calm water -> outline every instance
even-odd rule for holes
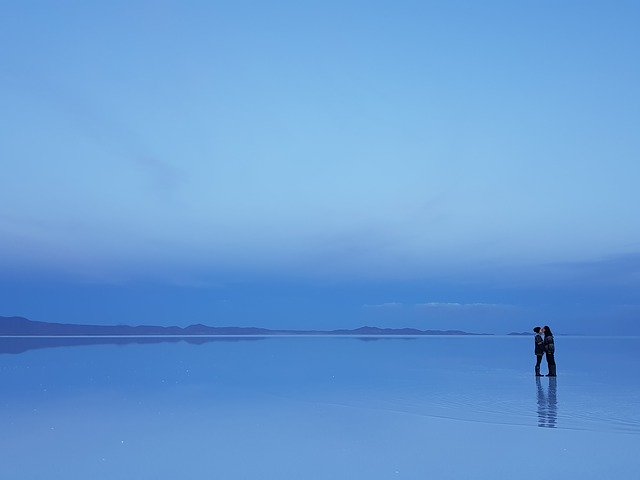
[[[64,339],[0,339],[1,424],[1,479],[147,479],[204,478],[246,479],[427,478],[540,478],[535,456],[550,457],[551,468],[544,478],[636,478],[640,464],[640,338],[557,337],[558,379],[533,378],[533,338],[507,337],[335,338],[295,338],[194,339],[109,345],[110,340]]]

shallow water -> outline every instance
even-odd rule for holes
[[[173,339],[165,343],[155,339],[0,339],[0,379],[2,383],[0,451],[4,451],[0,478],[49,479],[89,476],[95,479],[198,478],[211,474],[221,478],[412,478],[432,474],[445,478],[538,478],[539,472],[531,468],[532,456],[547,451],[554,459],[554,468],[545,478],[637,478],[640,436],[640,338],[556,337],[559,378],[533,378],[533,339],[526,337],[442,337],[370,338],[280,337],[276,338]]]

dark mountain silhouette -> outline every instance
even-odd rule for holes
[[[0,336],[138,336],[165,336],[169,337],[184,336],[258,336],[281,335],[378,335],[382,336],[395,335],[482,335],[456,330],[423,330],[408,328],[393,329],[364,326],[356,329],[322,330],[275,330],[252,327],[215,327],[199,324],[186,327],[170,326],[166,327],[142,325],[138,326],[120,325],[93,325],[53,323],[34,321],[21,317],[0,317]]]
[[[350,330],[340,329],[342,330],[334,330],[324,333],[340,335],[485,335],[470,333],[458,330],[422,330],[410,328],[404,328],[396,329],[365,326],[359,328]]]

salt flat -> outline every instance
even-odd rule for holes
[[[92,345],[39,349],[0,355],[0,373],[3,385],[0,446],[3,456],[2,478],[39,479],[87,478],[104,479],[224,478],[228,479],[455,478],[635,478],[640,467],[640,381],[635,373],[640,365],[640,338],[561,337],[557,341],[558,380],[533,378],[532,338],[511,337],[439,337],[367,339],[349,338],[273,338],[188,344]]]

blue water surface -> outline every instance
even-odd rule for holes
[[[533,466],[540,455],[553,459],[545,478],[636,478],[640,467],[640,338],[557,337],[558,379],[533,377],[533,339],[528,337],[440,337],[379,338],[311,337],[143,339],[0,339],[1,424],[1,479],[151,479],[196,478],[254,479],[427,478],[540,478]]]

